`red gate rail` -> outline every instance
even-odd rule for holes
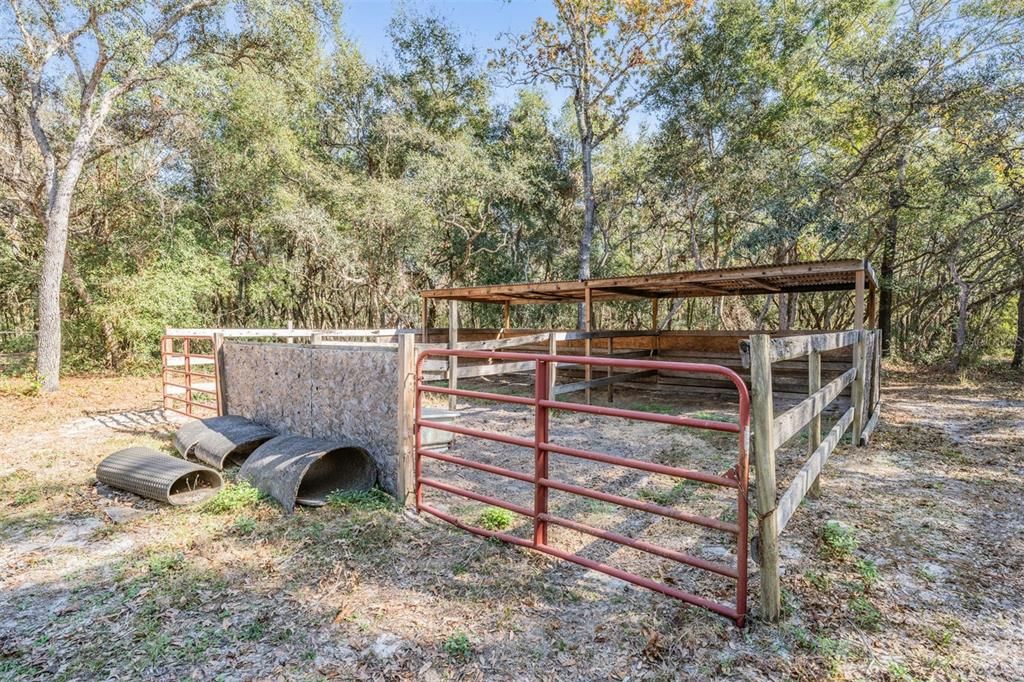
[[[746,383],[732,370],[720,365],[602,357],[545,355],[517,352],[476,351],[453,349],[433,349],[420,352],[417,363],[415,494],[418,508],[469,532],[537,550],[724,615],[742,627],[746,618],[748,534],[747,516],[749,411],[750,399]],[[739,397],[739,423],[718,421],[551,400],[548,380],[551,363],[558,363],[719,375],[733,382]],[[736,467],[723,475],[719,475],[556,444],[548,438],[549,413],[553,409],[738,434]],[[656,473],[736,490],[737,523],[733,523],[551,479],[548,473],[549,453]],[[594,499],[700,526],[736,536],[737,559],[736,566],[708,560],[551,514],[548,510],[548,490],[555,490]],[[546,532],[550,523],[713,573],[736,581],[735,605],[717,602],[549,545]],[[536,362],[534,397],[515,396],[423,384],[423,362],[431,356]],[[535,410],[534,439],[422,419],[422,394],[429,393],[529,406]],[[534,450],[534,471],[526,473],[422,448],[421,429],[430,428]],[[529,508],[423,476],[422,458],[429,458],[534,485],[534,506]],[[423,486],[505,509],[533,520],[533,538],[525,539],[503,532],[476,527],[423,501]]]

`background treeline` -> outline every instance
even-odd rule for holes
[[[64,358],[72,368],[124,367],[153,357],[163,325],[212,326],[386,327],[418,324],[420,288],[578,277],[583,206],[579,119],[571,101],[554,111],[511,56],[473,49],[442,18],[402,11],[390,25],[391,58],[373,65],[344,36],[344,16],[328,5],[253,3],[245,28],[229,29],[222,48],[197,51],[172,74],[119,100],[97,138],[74,194],[63,291]],[[845,257],[869,258],[884,281],[882,324],[891,328],[891,352],[914,361],[975,361],[987,354],[1021,354],[1024,319],[1024,74],[1021,1],[734,0],[690,7],[667,28],[660,56],[611,98],[630,98],[632,125],[615,127],[594,150],[593,277]],[[32,330],[45,233],[39,156],[18,106],[16,48],[3,47],[0,212],[0,329]],[[672,328],[841,327],[853,317],[846,297],[819,295],[688,302],[678,307]],[[46,81],[46,120],[71,143],[77,86],[68,72]],[[576,311],[565,306],[516,309],[516,324],[575,327]],[[602,327],[649,324],[648,305],[601,305]],[[501,311],[467,306],[464,325],[497,325]],[[501,106],[495,91],[516,93]]]

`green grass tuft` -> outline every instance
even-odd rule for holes
[[[827,558],[834,559],[844,559],[850,557],[859,544],[851,532],[837,521],[827,521],[820,534],[822,554]]]
[[[506,529],[511,526],[514,520],[513,514],[507,510],[500,508],[490,507],[481,512],[477,519],[477,522],[479,526],[487,530],[494,531],[498,531]]]
[[[219,514],[242,510],[256,506],[262,500],[262,495],[259,490],[246,481],[235,483],[228,483],[212,498],[203,504],[202,510],[210,513]]]
[[[443,645],[444,652],[451,658],[463,662],[469,659],[472,652],[472,646],[466,634],[461,631],[456,631],[446,639]]]
[[[375,487],[368,491],[362,491],[340,490],[330,493],[326,498],[328,506],[341,509],[356,509],[366,511],[374,511],[392,509],[396,508],[397,503],[395,499],[383,490]]]

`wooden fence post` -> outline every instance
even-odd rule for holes
[[[217,409],[217,416],[223,416],[227,414],[227,408],[225,391],[224,350],[224,335],[216,332],[213,336],[213,344],[215,393]]]
[[[607,387],[607,400],[610,405],[614,400],[614,383],[609,383]],[[607,343],[607,353],[610,358],[613,354],[613,337],[609,336]],[[613,367],[608,366],[606,370],[606,377],[612,377],[613,371]]]
[[[814,395],[821,387],[821,355],[819,351],[812,350],[808,355],[808,395]],[[820,413],[810,420],[808,427],[808,456],[813,455],[821,442],[821,415]],[[820,473],[814,480],[809,489],[809,495],[816,498],[820,493]]]
[[[771,340],[768,334],[754,334],[750,338],[753,444],[755,464],[758,529],[760,552],[760,579],[761,607],[766,621],[777,621],[781,611],[781,595],[779,574],[778,524],[775,461],[775,450],[773,444],[773,422],[774,418],[771,361]]]
[[[457,347],[458,339],[458,305],[456,300],[449,300],[449,325],[448,348],[453,349]],[[448,381],[450,389],[457,389],[458,381],[458,359],[454,356],[448,356]],[[457,410],[457,396],[451,394],[448,401],[450,410]]]
[[[550,399],[554,399],[556,381],[557,363],[551,362],[548,367],[548,395]],[[548,342],[548,355],[557,355],[557,336],[555,332],[550,332]]]
[[[866,353],[865,332],[860,331],[853,347],[853,358],[856,375],[852,387],[851,399],[853,403],[854,413],[852,436],[854,446],[859,447],[861,443],[861,437],[865,423],[865,391]]]
[[[415,367],[416,363],[415,344],[415,333],[398,334],[397,363],[398,378],[397,395],[397,432],[398,436],[396,445],[397,467],[397,498],[403,506],[407,504],[415,489],[415,414],[416,384]]]

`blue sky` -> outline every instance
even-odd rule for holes
[[[358,45],[365,58],[372,63],[383,63],[388,59],[389,53],[386,31],[388,23],[394,14],[404,8],[417,13],[439,15],[455,28],[462,38],[464,45],[475,49],[482,63],[488,59],[487,50],[501,44],[497,37],[502,33],[520,34],[529,31],[538,15],[553,20],[554,10],[551,0],[452,0],[447,2],[398,0],[347,0],[344,4],[342,27],[347,36]],[[565,100],[566,94],[549,87],[539,87],[556,110]],[[516,88],[505,88],[495,82],[495,100],[500,103],[510,103]]]

